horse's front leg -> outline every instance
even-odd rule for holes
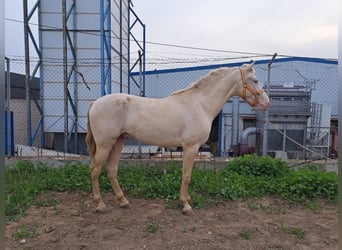
[[[192,209],[189,203],[191,199],[191,198],[188,192],[188,187],[191,180],[191,177],[194,160],[198,152],[199,147],[197,146],[192,146],[188,147],[183,147],[183,160],[182,177],[182,181],[180,193],[180,200],[183,206],[183,213],[187,215],[191,214],[192,213]]]

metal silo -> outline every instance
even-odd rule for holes
[[[132,70],[137,70],[136,63],[139,59],[133,60],[130,49],[133,43],[135,47],[141,48],[143,57],[145,59],[145,27],[132,9],[130,0],[102,0],[98,1],[88,0],[64,0],[60,1],[38,0],[30,12],[24,9],[24,17],[26,40],[35,44],[39,61],[37,65],[32,72],[29,68],[25,73],[33,76],[39,74],[41,83],[40,100],[37,104],[41,112],[41,118],[34,132],[29,125],[28,133],[31,143],[35,140],[35,136],[40,129],[43,138],[48,138],[50,142],[50,147],[67,152],[85,152],[83,138],[86,132],[86,114],[90,102],[106,94],[114,92],[121,92],[130,93],[131,78],[130,74]],[[34,12],[38,12],[38,21],[39,39],[34,38],[30,33],[30,18]],[[141,25],[143,40],[131,39],[137,36],[131,32],[136,25]],[[46,142],[42,140],[42,148]],[[33,98],[28,93],[28,99]],[[29,52],[25,59],[29,58]]]

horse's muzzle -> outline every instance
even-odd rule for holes
[[[269,106],[269,102],[265,102],[267,103],[260,103],[254,108],[257,110],[263,111],[267,111],[268,110],[270,105]]]

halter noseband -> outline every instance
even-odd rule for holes
[[[246,94],[248,89],[252,94],[253,94],[255,98],[254,100],[253,107],[257,106],[258,102],[259,104],[259,100],[258,96],[262,94],[264,91],[265,90],[261,89],[258,91],[257,91],[248,85],[247,84],[244,71],[242,68],[239,68],[243,84],[243,90],[242,99],[246,100]]]

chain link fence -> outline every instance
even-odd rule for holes
[[[272,66],[270,88],[271,105],[270,114],[270,125],[268,128],[268,153],[273,153],[273,155],[286,153],[288,158],[295,159],[321,159],[327,157],[336,157],[337,149],[336,141],[338,136],[331,127],[337,127],[337,104],[338,100],[337,91],[338,87],[337,70],[337,61],[333,61],[310,59],[303,59],[294,61],[288,60],[276,63]]]
[[[264,131],[268,131],[268,155],[276,156],[285,152],[288,158],[303,159],[311,159],[337,156],[337,90],[338,86],[337,71],[337,61],[318,59],[296,58],[281,58],[274,61],[271,70],[270,92],[271,106],[269,113],[270,123],[269,128],[264,128],[264,115],[253,110],[241,100],[234,105],[231,99],[224,107],[219,117],[214,120],[212,132],[207,143],[202,149],[209,151],[214,155],[225,157],[253,152],[261,154],[262,150],[262,138]],[[60,62],[53,60],[46,62],[43,68],[44,72],[37,72],[38,77],[31,79],[31,101],[28,107],[25,79],[25,61],[19,58],[7,58],[5,62],[7,66],[6,70],[10,73],[6,79],[6,110],[13,112],[13,138],[6,146],[25,145],[30,146],[28,136],[29,131],[27,119],[31,119],[32,146],[40,148],[63,151],[63,146],[65,114],[63,83],[63,66]],[[71,132],[68,139],[69,145],[69,153],[87,154],[84,138],[86,133],[86,114],[90,102],[101,96],[100,73],[99,63],[92,59],[85,59],[77,62],[77,69],[70,77],[68,88],[74,108],[70,103],[67,110],[69,131],[77,131],[77,136]],[[145,97],[163,98],[178,90],[186,87],[214,69],[223,66],[241,66],[240,62],[226,61],[219,65],[200,65],[196,64],[184,67],[178,63],[177,68],[167,69],[158,69],[158,63],[155,69],[145,72]],[[111,92],[124,92],[139,95],[141,89],[133,83],[128,84],[128,77],[124,77],[122,84],[118,80],[118,73],[113,66]],[[123,152],[125,157],[136,156],[140,152],[148,154],[156,153],[158,146],[142,145],[133,140],[127,140]],[[267,65],[269,60],[258,60],[255,69],[260,82],[265,86],[267,79]],[[22,155],[21,148],[15,146],[13,151],[9,148],[7,154]],[[131,74],[134,79],[139,83],[139,72]],[[234,120],[234,111],[238,118]],[[44,111],[42,116],[40,110]]]

